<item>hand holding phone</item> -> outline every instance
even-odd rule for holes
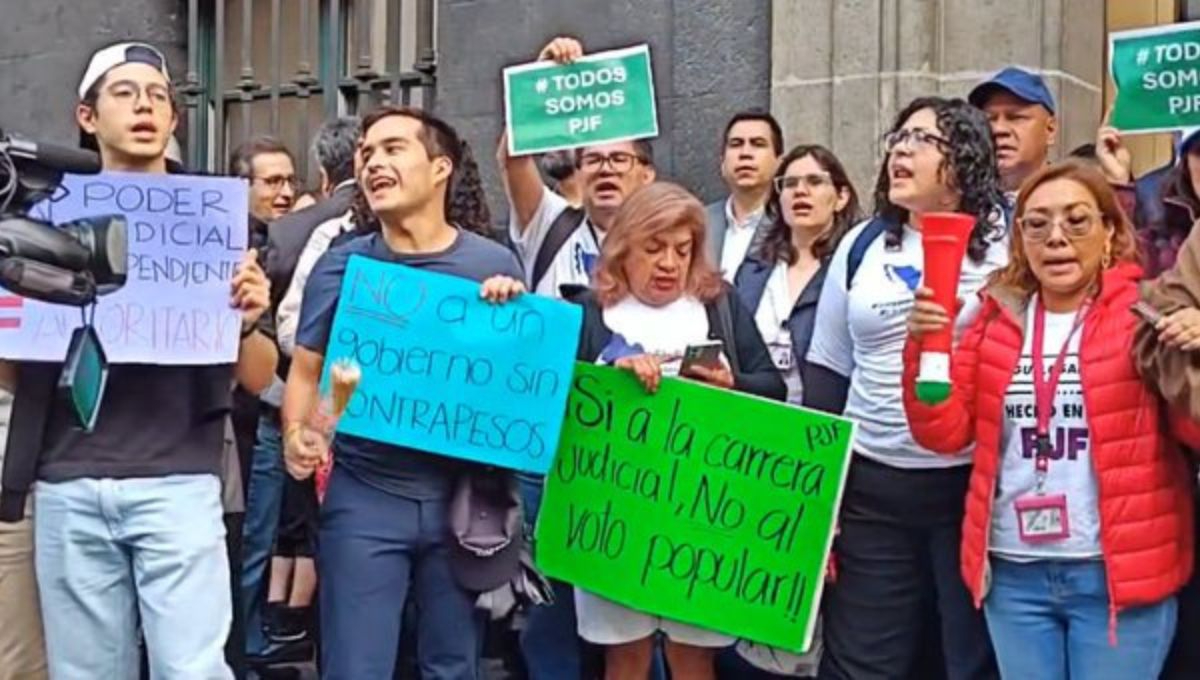
[[[692,367],[699,366],[709,369],[716,369],[722,367],[721,359],[722,343],[717,340],[688,345],[685,351],[680,368],[680,373],[685,375]]]

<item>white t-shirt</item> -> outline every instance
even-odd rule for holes
[[[808,360],[850,378],[850,386],[844,415],[858,422],[854,449],[866,457],[897,468],[930,469],[969,464],[969,456],[941,456],[922,447],[912,439],[902,401],[902,354],[907,334],[906,321],[914,300],[913,293],[922,279],[923,255],[920,233],[906,225],[899,249],[886,249],[887,234],[880,234],[867,248],[849,290],[845,287],[848,256],[853,243],[868,223],[856,226],[842,239],[832,259],[820,298]],[[978,264],[964,257],[957,294],[965,304],[955,323],[956,340],[978,312],[981,304],[977,295],[991,272],[1007,263],[1008,247],[1006,232],[1002,232],[990,243],[983,262]]]
[[[1014,501],[1036,493],[1035,457],[1036,420],[1032,352],[1035,305],[1030,303],[1022,355],[1005,396],[1000,465],[989,544],[991,552],[1017,560],[1044,559],[1088,559],[1102,556],[1099,539],[1098,488],[1091,456],[1091,445],[1080,378],[1078,353],[1082,327],[1071,336],[1055,396],[1049,430],[1056,457],[1050,459],[1044,489],[1045,494],[1066,494],[1069,538],[1036,544],[1025,543],[1020,539]],[[1043,375],[1048,375],[1074,323],[1075,313],[1046,313],[1043,347]]]
[[[725,202],[725,216],[727,227],[722,248],[720,268],[723,276],[727,281],[732,282],[740,266],[745,259],[764,213],[762,208],[751,213],[743,220],[739,222],[734,216],[732,196]]]
[[[542,279],[534,289],[535,293],[556,298],[561,298],[560,285],[590,285],[592,272],[599,255],[604,232],[598,229],[585,218],[560,249]],[[569,203],[560,195],[544,187],[542,200],[525,231],[521,232],[516,211],[510,204],[509,235],[521,258],[525,271],[527,284],[533,288],[533,269],[540,249],[551,227],[560,214],[569,207]]]
[[[709,326],[707,313],[703,304],[692,296],[685,296],[663,307],[652,307],[644,304],[631,294],[615,305],[603,311],[604,324],[615,334],[620,334],[628,344],[639,344],[648,353],[657,356],[662,365],[663,376],[677,376],[688,345],[706,342],[708,338]]]
[[[789,289],[788,273],[789,265],[782,261],[776,264],[769,277],[755,315],[756,326],[770,353],[773,362],[787,386],[787,403],[799,405],[802,401],[803,391],[798,363],[794,355],[792,337],[787,324],[799,295],[793,296]]]

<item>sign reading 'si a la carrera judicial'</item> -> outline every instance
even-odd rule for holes
[[[509,152],[514,155],[527,155],[580,146],[657,136],[658,129],[649,46],[640,46],[592,54],[565,65],[544,61],[508,67],[503,72]]]

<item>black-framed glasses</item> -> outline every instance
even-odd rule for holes
[[[1037,212],[1018,218],[1017,223],[1023,237],[1030,242],[1039,243],[1048,240],[1055,224],[1059,225],[1063,233],[1068,239],[1075,240],[1085,238],[1091,234],[1100,217],[1097,212],[1085,209],[1077,210],[1067,213],[1052,214]]]
[[[277,192],[282,191],[285,185],[294,190],[298,189],[300,184],[298,178],[293,175],[284,176],[282,175],[276,175],[265,177],[250,177],[252,182],[257,181],[262,183],[271,190]]]
[[[633,168],[635,163],[646,163],[645,159],[635,154],[624,152],[612,152],[608,154],[592,153],[586,153],[580,159],[579,165],[580,169],[589,172],[599,172],[607,164],[615,173],[622,174],[628,172]]]
[[[786,190],[795,190],[802,184],[810,191],[818,190],[820,188],[833,185],[833,179],[829,173],[811,173],[802,175],[789,175],[777,177],[773,179],[774,187],[777,193],[782,193]]]
[[[937,134],[921,128],[910,128],[897,130],[887,134],[883,139],[885,151],[889,153],[902,144],[907,143],[913,148],[918,148],[934,146],[939,148],[943,148],[949,145],[949,141]]]

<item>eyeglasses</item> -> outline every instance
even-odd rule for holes
[[[813,191],[833,184],[832,177],[827,173],[812,173],[810,174],[795,176],[782,176],[774,178],[773,182],[776,193],[782,193],[786,190],[796,190],[802,183],[808,190]]]
[[[907,142],[913,148],[921,148],[933,146],[940,148],[950,145],[948,140],[932,132],[919,128],[896,130],[884,136],[884,145],[886,153],[891,153],[896,147]]]
[[[600,172],[607,163],[615,173],[622,174],[628,172],[632,169],[635,163],[647,163],[645,158],[626,152],[613,152],[606,155],[597,153],[589,153],[582,156],[579,163],[580,169],[589,172]]]
[[[299,186],[299,181],[295,175],[289,176],[276,175],[267,177],[250,177],[252,182],[257,181],[261,182],[271,190],[275,192],[282,191],[285,185],[295,191]]]
[[[1024,238],[1032,243],[1040,243],[1048,240],[1055,224],[1059,225],[1063,233],[1068,239],[1075,240],[1085,238],[1091,234],[1100,215],[1090,210],[1077,210],[1070,213],[1060,213],[1052,216],[1044,213],[1036,213],[1018,218],[1017,223]]]

